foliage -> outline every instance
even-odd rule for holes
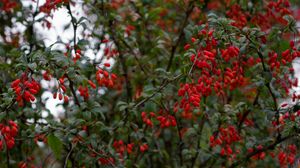
[[[299,156],[300,115],[297,70],[297,66],[293,67],[300,55],[299,33],[297,23],[300,18],[297,1],[279,0],[258,1],[254,0],[135,0],[87,0],[80,2],[69,0],[46,0],[43,4],[37,0],[25,5],[24,1],[12,0],[0,0],[0,85],[0,156],[0,167],[75,167],[246,167],[281,167],[296,166]],[[64,9],[69,14],[69,24],[64,27],[72,30],[72,40],[58,38],[54,44],[48,45],[40,35],[36,25],[42,25],[47,30],[51,29],[53,23],[50,19],[56,11]],[[59,100],[58,106],[62,106],[64,111],[59,117],[52,114],[46,104],[54,100]],[[80,17],[75,13],[78,8],[84,10],[84,16]],[[51,92],[51,98],[45,98],[45,92]]]

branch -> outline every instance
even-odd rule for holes
[[[109,156],[102,153],[97,152],[97,151],[92,148],[90,148],[88,147],[89,150],[94,153],[101,157],[102,157],[106,158],[110,165],[111,166],[115,168],[117,167],[114,163],[110,161]]]
[[[272,98],[274,103],[274,107],[273,107],[275,112],[276,112],[275,116],[277,121],[276,121],[278,125],[279,123],[279,113],[277,100],[275,95],[273,91],[272,90],[270,81],[267,81],[265,85],[267,88]],[[255,48],[258,55],[261,61],[263,67],[263,71],[265,72],[269,72],[271,73],[267,68],[265,64],[263,55],[258,48]],[[247,36],[249,35],[245,35],[245,36],[249,41],[255,45],[255,43],[252,39]],[[278,128],[277,131],[277,139],[280,139],[281,135],[280,131],[279,130]]]
[[[6,160],[7,168],[10,168],[10,163],[9,150],[6,145]]]
[[[146,70],[143,66],[139,59],[137,54],[135,53],[133,48],[123,39],[120,39],[123,44],[131,51],[132,51],[134,57],[137,62],[137,63],[139,67],[144,73],[145,75],[149,75],[148,74]]]
[[[205,121],[207,120],[207,117],[205,113],[204,113],[200,122],[199,125],[200,128],[198,129],[200,129],[198,135],[200,138],[198,140],[197,145],[197,149],[196,154],[192,159],[192,164],[191,168],[193,168],[195,165],[200,152],[199,149],[200,151],[200,143],[203,129]]]
[[[134,105],[133,108],[137,108],[138,107],[144,103],[148,101],[152,98],[158,93],[162,91],[167,85],[181,77],[184,74],[180,74],[176,76],[172,79],[168,80],[164,80],[161,85],[153,94],[148,97],[147,97]],[[129,112],[126,112],[126,113],[121,121],[125,121],[124,122],[123,124],[120,124],[113,128],[112,130],[115,131],[120,127],[126,125],[128,117]],[[128,111],[128,108],[124,109],[127,111]]]
[[[74,89],[74,84],[72,80],[70,79],[68,75],[66,75],[67,79],[69,80],[70,84],[69,84],[71,92],[72,92],[75,102],[76,105],[80,107],[81,107],[81,106],[78,99],[76,95],[76,93]]]
[[[179,149],[178,153],[179,151],[180,165],[181,166],[183,166],[183,159],[182,152],[184,143],[181,136],[180,131],[181,127],[180,129],[180,123],[175,114],[174,113],[174,117],[175,119],[177,124],[176,125],[178,135],[179,139],[179,143],[178,145]]]
[[[114,31],[115,33],[115,31],[113,23],[113,20],[110,20],[109,22],[109,26],[111,31],[112,39],[116,46],[118,50],[119,54],[120,61],[122,70],[123,71],[123,75],[125,79],[126,84],[127,98],[127,103],[129,103],[131,101],[132,97],[132,92],[131,94],[132,89],[129,79],[128,72],[126,64],[126,61],[124,57],[123,56],[122,50],[121,50],[119,42],[116,38]]]
[[[68,160],[74,148],[73,144],[71,142],[71,147],[65,159],[63,168],[67,168],[67,166]]]
[[[77,32],[76,34],[77,30],[77,23],[75,22],[76,20],[72,13],[70,5],[70,3],[68,3],[67,6],[66,6],[69,13],[71,17],[71,21],[73,28],[74,31],[72,32],[74,33],[73,38],[74,48],[74,52],[76,55],[76,51],[77,45],[76,38],[77,34],[76,36]]]
[[[188,20],[189,17],[193,10],[194,6],[194,4],[195,0],[194,0],[190,2],[187,10],[185,14],[185,17],[183,23],[180,25],[182,25],[179,30],[179,35],[177,40],[175,44],[172,46],[171,51],[171,55],[169,60],[168,63],[166,70],[167,71],[169,71],[171,67],[175,54],[175,52],[178,46],[184,35],[184,28],[186,27]]]
[[[6,106],[6,108],[2,111],[5,112],[7,113],[10,108],[16,103],[16,99],[14,97],[10,104]]]
[[[180,74],[176,76],[172,79],[168,80],[164,80],[161,85],[153,94],[148,97],[147,97],[134,105],[134,108],[137,108],[138,107],[152,98],[158,93],[162,91],[167,85],[176,80],[182,76],[182,74]]]
[[[246,110],[248,111],[244,112],[242,117],[239,123],[238,124],[238,132],[240,132],[242,127],[242,125],[247,118],[248,115],[250,114],[251,110]],[[254,100],[252,104],[253,106],[257,104],[260,93],[260,91],[258,91]]]
[[[265,85],[267,88],[272,98],[274,103],[274,108],[273,106],[275,113],[276,111],[275,115],[276,119],[276,123],[279,124],[279,110],[277,109],[278,107],[278,105],[276,97],[271,88],[271,84],[270,81],[267,81],[267,83]],[[262,53],[257,49],[257,52],[261,60],[263,67],[264,72],[269,72],[266,68],[265,63],[264,65],[264,61]],[[280,139],[281,135],[280,131],[279,130],[278,128],[277,131],[278,133],[277,138]]]
[[[294,135],[290,135],[283,138],[277,138],[275,142],[261,149],[258,149],[248,154],[242,159],[238,161],[237,161],[230,166],[230,168],[232,168],[236,167],[244,162],[249,160],[249,159],[257,154],[273,149],[279,144],[282,142],[283,142],[298,135],[299,134],[292,134]]]

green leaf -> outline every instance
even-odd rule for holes
[[[47,137],[47,141],[49,146],[53,152],[56,158],[59,159],[61,158],[61,151],[62,153],[63,144],[59,138],[58,138],[53,134],[49,134]]]
[[[270,83],[273,77],[271,72],[269,71],[265,71],[263,72],[263,76],[268,84],[269,81]]]
[[[89,119],[90,121],[92,117],[92,113],[90,111],[86,111],[82,113],[84,119],[88,121]]]
[[[31,63],[27,65],[29,66],[28,67],[33,70],[35,70],[37,68],[37,64],[35,63]]]
[[[192,137],[197,135],[197,130],[196,132],[195,128],[189,128],[185,134],[184,133],[184,137],[188,139]]]
[[[128,104],[125,102],[119,101],[117,104],[118,107],[120,111],[124,111],[127,107],[128,109]]]

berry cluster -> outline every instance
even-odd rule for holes
[[[15,144],[15,138],[18,132],[18,126],[14,121],[10,120],[9,122],[8,120],[8,125],[0,124],[0,129],[1,135],[4,139],[7,149],[9,150],[13,148]],[[3,148],[3,140],[0,140],[0,150],[4,149]]]
[[[236,4],[235,4],[230,7],[229,11],[226,12],[226,15],[233,20],[235,21],[231,23],[231,25],[236,27],[241,28],[245,27],[247,24],[247,18],[249,17],[249,13],[244,12],[241,8],[240,5]]]
[[[29,157],[25,160],[27,161],[22,161],[18,163],[18,168],[36,168],[36,165],[35,167],[34,162],[35,158],[32,156],[30,157]]]
[[[144,143],[145,144],[140,145],[139,149],[140,149],[141,152],[144,152],[148,150],[149,149],[148,145]]]
[[[281,166],[282,167],[288,167],[288,165],[293,165],[294,161],[295,163],[295,158],[297,153],[297,149],[296,145],[292,144],[294,145],[289,145],[286,150],[286,151],[280,149],[279,153],[278,154],[278,159]]]
[[[256,13],[253,18],[252,16],[251,22],[256,25],[257,25],[263,29],[261,30],[267,30],[271,28],[274,24],[278,24],[286,25],[287,23],[287,22],[284,18],[285,15],[289,15],[292,13],[289,8],[290,6],[290,4],[288,0],[280,0],[276,2],[274,1],[270,1],[264,6],[266,6],[265,9],[266,9],[264,13]]]
[[[153,123],[151,119],[154,118],[159,122],[161,128],[174,127],[177,125],[175,117],[162,110],[160,110],[159,113],[159,115],[157,115],[153,112],[150,112],[148,115],[146,112],[142,112],[141,115],[143,121],[147,126],[152,127],[153,127]]]
[[[114,85],[116,81],[117,77],[114,73],[109,74],[109,72],[105,70],[101,69],[98,69],[97,73],[96,71],[96,80],[99,86],[103,87],[112,88]]]
[[[147,126],[152,127],[153,127],[153,121],[152,123],[151,118],[153,118],[157,115],[154,114],[156,113],[150,112],[150,116],[149,114],[148,116],[146,112],[142,112],[141,114],[142,120]]]
[[[262,151],[260,152],[259,152],[251,158],[254,158],[252,159],[259,160],[263,160],[265,158],[266,154],[265,152],[262,152],[263,146],[262,145],[258,145],[256,148],[257,151]],[[253,148],[249,148],[247,151],[250,153],[254,152],[254,149]]]
[[[76,63],[78,59],[79,60],[81,57],[81,51],[82,50],[78,49],[75,51],[75,55],[73,59],[74,63]]]
[[[80,86],[79,85],[78,90],[80,94],[84,99],[85,101],[89,99],[89,92],[88,87]]]
[[[66,4],[69,3],[69,0],[46,0],[45,4],[41,6],[40,7],[40,11],[49,15],[53,9],[54,10],[55,10],[59,4],[66,3]]]
[[[6,12],[12,12],[14,8],[16,8],[18,5],[16,1],[12,0],[0,0],[1,7],[0,9]]]
[[[67,90],[65,85],[64,84],[65,76],[63,76],[57,81],[59,81],[58,92],[55,92],[53,95],[53,99],[56,99],[58,97],[59,100],[64,100],[64,103],[68,103],[69,101],[69,97],[67,95],[63,95],[64,92],[65,94]]]
[[[103,41],[102,39],[102,43],[106,44],[105,45],[104,52],[104,56],[108,57],[106,58],[108,59],[112,57],[114,57],[118,55],[119,54],[117,50],[114,48],[112,46],[113,43],[109,43],[109,40],[108,39],[104,39]]]
[[[120,154],[122,156],[123,156],[125,151],[128,153],[126,154],[131,154],[133,151],[134,143],[124,144],[125,143],[121,140],[115,140],[113,144],[113,146],[116,152]]]
[[[51,76],[48,71],[46,71],[41,75],[43,75],[43,79],[47,81],[50,81],[51,80]]]
[[[111,157],[107,158],[101,157],[98,159],[98,162],[102,165],[110,165],[114,163],[114,159]]]
[[[223,58],[225,61],[226,62],[228,62],[231,58],[236,57],[238,56],[240,51],[239,48],[238,48],[234,46],[229,46],[229,47],[225,49],[221,49],[221,54]]]
[[[107,155],[104,151],[100,150],[101,151],[97,152],[93,149],[91,145],[88,145],[87,148],[92,152],[88,154],[90,155],[90,156],[94,158],[98,157],[97,156],[97,155],[101,155],[98,159],[98,163],[101,165],[113,165],[115,162],[114,158],[109,156],[105,157]]]
[[[233,155],[233,151],[230,145],[241,140],[241,138],[239,134],[234,126],[229,126],[226,128],[219,128],[219,133],[218,131],[217,135],[212,135],[210,138],[210,145],[211,147],[215,147],[218,145],[220,145],[222,147],[220,153],[223,156],[231,157],[229,156]],[[237,153],[240,151],[236,151]]]
[[[39,92],[40,88],[40,87],[39,83],[35,81],[32,77],[30,78],[29,79],[25,73],[24,73],[20,79],[17,79],[11,83],[11,89],[12,87],[16,94],[16,100],[18,103],[18,105],[22,107],[24,104],[24,100],[27,102],[35,101],[35,97],[32,95],[36,95]]]
[[[180,84],[180,88],[178,91],[178,95],[183,98],[178,104],[179,108],[183,110],[182,116],[189,119],[193,118],[192,114],[193,108],[198,108],[203,97],[211,96],[214,92],[218,97],[226,97],[226,89],[233,90],[245,86],[247,80],[244,76],[244,68],[241,64],[241,61],[231,58],[236,58],[240,55],[240,51],[238,47],[231,45],[223,49],[217,49],[217,42],[214,36],[214,31],[212,30],[208,31],[204,29],[198,32],[199,39],[206,43],[204,45],[201,43],[198,44],[199,40],[192,38],[193,46],[197,46],[197,54],[191,52],[190,60],[193,64],[191,68],[191,72],[195,69],[199,69],[199,71],[193,73],[192,79],[191,83],[184,83]],[[219,66],[219,62],[229,62],[232,64],[224,67]],[[192,46],[188,43],[183,49],[187,50]],[[222,59],[216,55],[220,53]],[[255,62],[254,60],[251,62]]]
[[[157,119],[160,123],[160,127],[163,128],[173,126],[171,127],[175,127],[177,125],[175,117],[171,115],[161,115],[163,116],[158,116]]]

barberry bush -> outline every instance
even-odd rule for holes
[[[300,13],[298,0],[135,0],[86,0],[82,1],[70,0],[0,0],[0,160],[0,167],[42,167],[202,167],[296,167],[299,163],[300,151],[300,95],[298,86],[300,49],[299,32]],[[57,21],[52,16],[58,11],[66,11],[68,24],[63,26],[70,38],[65,39],[58,36],[56,42],[51,44],[41,35],[41,31],[48,32],[48,36],[54,36],[50,31]],[[47,106],[56,103],[60,111]],[[83,15],[78,14],[79,9],[83,11]]]

